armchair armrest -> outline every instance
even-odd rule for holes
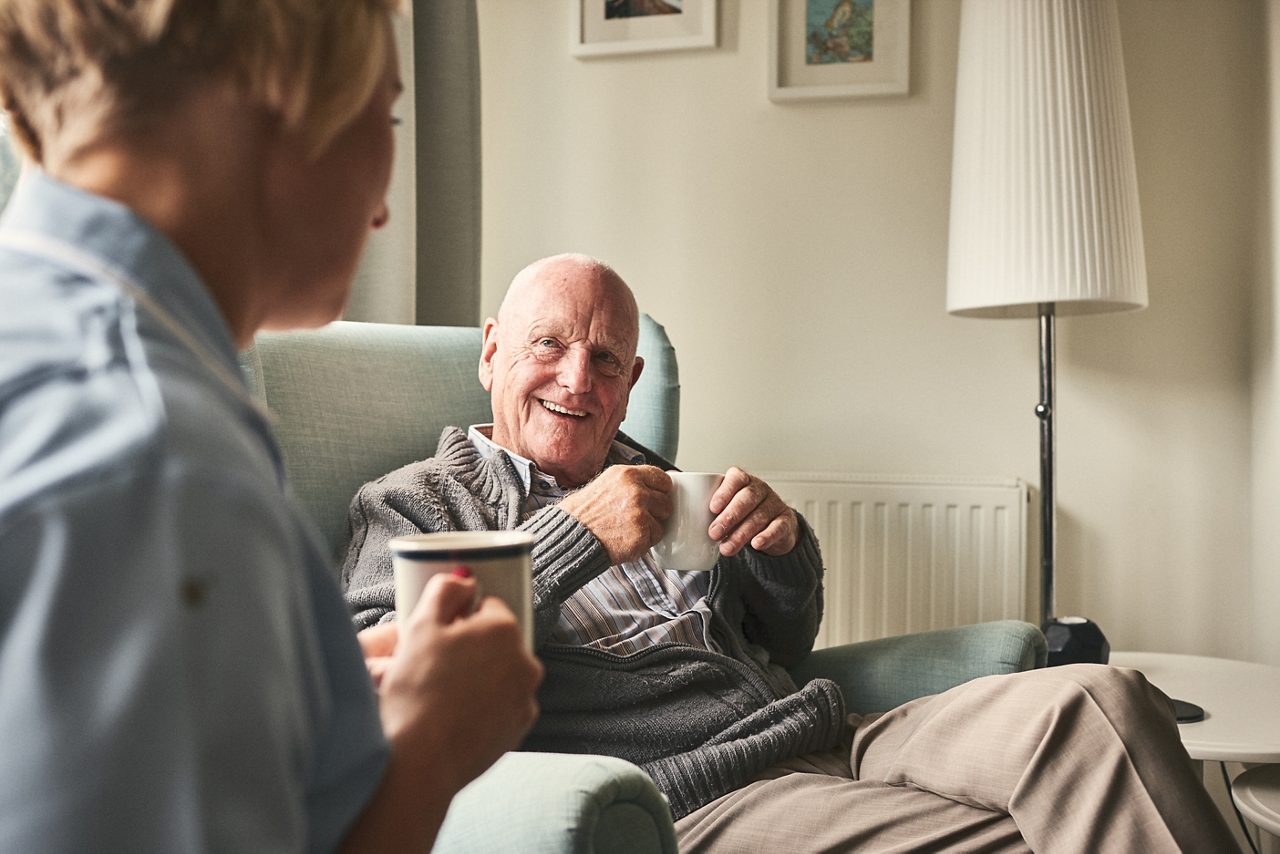
[[[799,685],[818,677],[833,679],[841,688],[850,712],[861,714],[886,711],[920,696],[938,693],[979,676],[1014,672],[1046,666],[1047,644],[1038,627],[1016,620],[1003,620],[875,640],[814,651],[790,671]]]
[[[522,752],[508,753],[454,798],[432,851],[450,854],[490,854],[502,851],[575,852],[619,852],[623,854],[676,854],[677,850],[669,804],[653,782],[640,768],[626,761],[607,756]]]

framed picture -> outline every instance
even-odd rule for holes
[[[909,92],[910,0],[770,0],[769,37],[770,45],[769,98],[775,101],[798,99],[899,95]]]
[[[614,54],[714,47],[716,43],[716,0],[570,0],[572,19],[571,54],[586,57]]]

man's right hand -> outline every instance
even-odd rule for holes
[[[613,566],[637,559],[661,539],[664,522],[672,512],[672,482],[670,477],[659,468],[647,465],[613,465],[580,489],[568,494],[558,505],[591,531],[604,547]]]

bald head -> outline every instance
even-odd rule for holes
[[[515,275],[496,317],[486,320],[479,375],[492,400],[495,443],[531,460],[566,487],[578,486],[598,474],[625,413],[629,393],[644,365],[635,355],[638,339],[638,308],[629,287],[611,267],[586,255],[564,254],[537,260]]]
[[[540,259],[531,263],[516,274],[509,286],[499,309],[498,318],[500,322],[514,311],[524,311],[531,305],[557,301],[575,301],[600,299],[614,302],[619,310],[626,315],[626,326],[634,338],[638,338],[638,308],[630,288],[616,271],[606,263],[587,255],[574,253],[565,253]]]

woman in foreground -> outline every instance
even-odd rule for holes
[[[512,613],[490,597],[472,614],[473,582],[457,577],[434,582],[400,631],[364,639],[380,681],[374,692],[327,557],[286,495],[279,453],[266,420],[237,371],[236,353],[261,329],[318,326],[340,315],[367,231],[386,222],[394,101],[401,87],[390,29],[394,0],[6,0],[0,7],[0,96],[30,165],[0,221],[0,733],[0,850],[428,850],[453,795],[522,737],[536,714],[534,693],[542,668],[522,646]]]

